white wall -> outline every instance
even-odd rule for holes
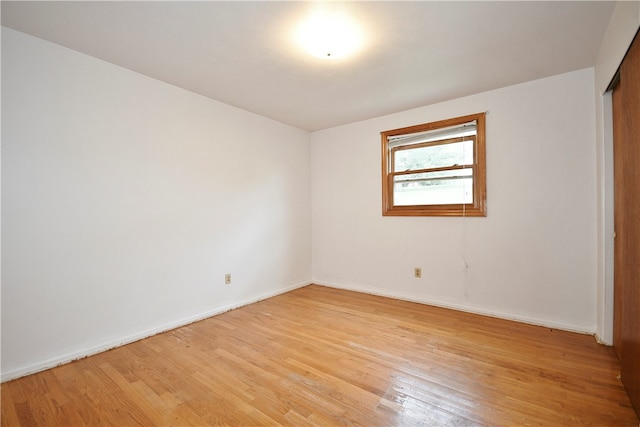
[[[611,94],[606,91],[637,31],[640,26],[640,1],[617,2],[598,55],[595,67],[596,114],[596,144],[598,195],[597,248],[598,252],[597,297],[597,327],[596,334],[599,340],[606,344],[613,344],[613,314],[614,248],[613,238],[614,230],[613,144]]]
[[[590,68],[392,115],[313,133],[311,137],[313,244],[313,282],[403,298],[589,333],[595,332],[596,310],[596,193],[594,74]],[[381,188],[380,131],[479,112],[487,111],[487,188],[488,214],[487,218],[385,217],[381,216]],[[413,267],[422,267],[423,279],[413,278]]]
[[[311,275],[309,133],[231,107],[36,38],[2,28],[2,376],[4,380],[53,365],[308,283]],[[224,285],[224,273],[232,273],[232,285]]]

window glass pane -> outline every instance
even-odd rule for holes
[[[473,152],[474,140],[470,140],[460,142],[406,149],[396,149],[394,155],[394,172],[402,171],[452,166],[453,165],[468,165],[473,163]]]
[[[394,191],[393,198],[395,206],[426,205],[463,204],[468,204],[473,203],[473,177],[446,178],[428,179],[410,181],[407,177],[417,175],[427,175],[425,174],[415,174],[413,175],[404,175],[394,177]]]

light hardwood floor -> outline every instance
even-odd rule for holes
[[[259,425],[470,426],[528,426],[613,425],[638,427],[638,422],[619,379],[619,364],[611,348],[598,345],[592,337],[380,297],[312,285],[270,299],[43,372],[2,384],[2,425],[78,426],[83,425]]]

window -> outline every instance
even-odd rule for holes
[[[462,117],[381,132],[382,140],[382,182],[383,216],[486,216],[485,116],[485,112]]]

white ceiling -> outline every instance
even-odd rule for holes
[[[340,61],[327,61],[309,56],[294,43],[292,36],[295,26],[315,5],[307,2],[234,1],[94,2],[2,2],[2,25],[45,39],[231,105],[310,131],[336,126],[553,75],[593,66],[615,3],[587,1],[516,2],[335,2],[331,6],[343,8],[360,23],[367,37],[366,47],[353,57]]]

